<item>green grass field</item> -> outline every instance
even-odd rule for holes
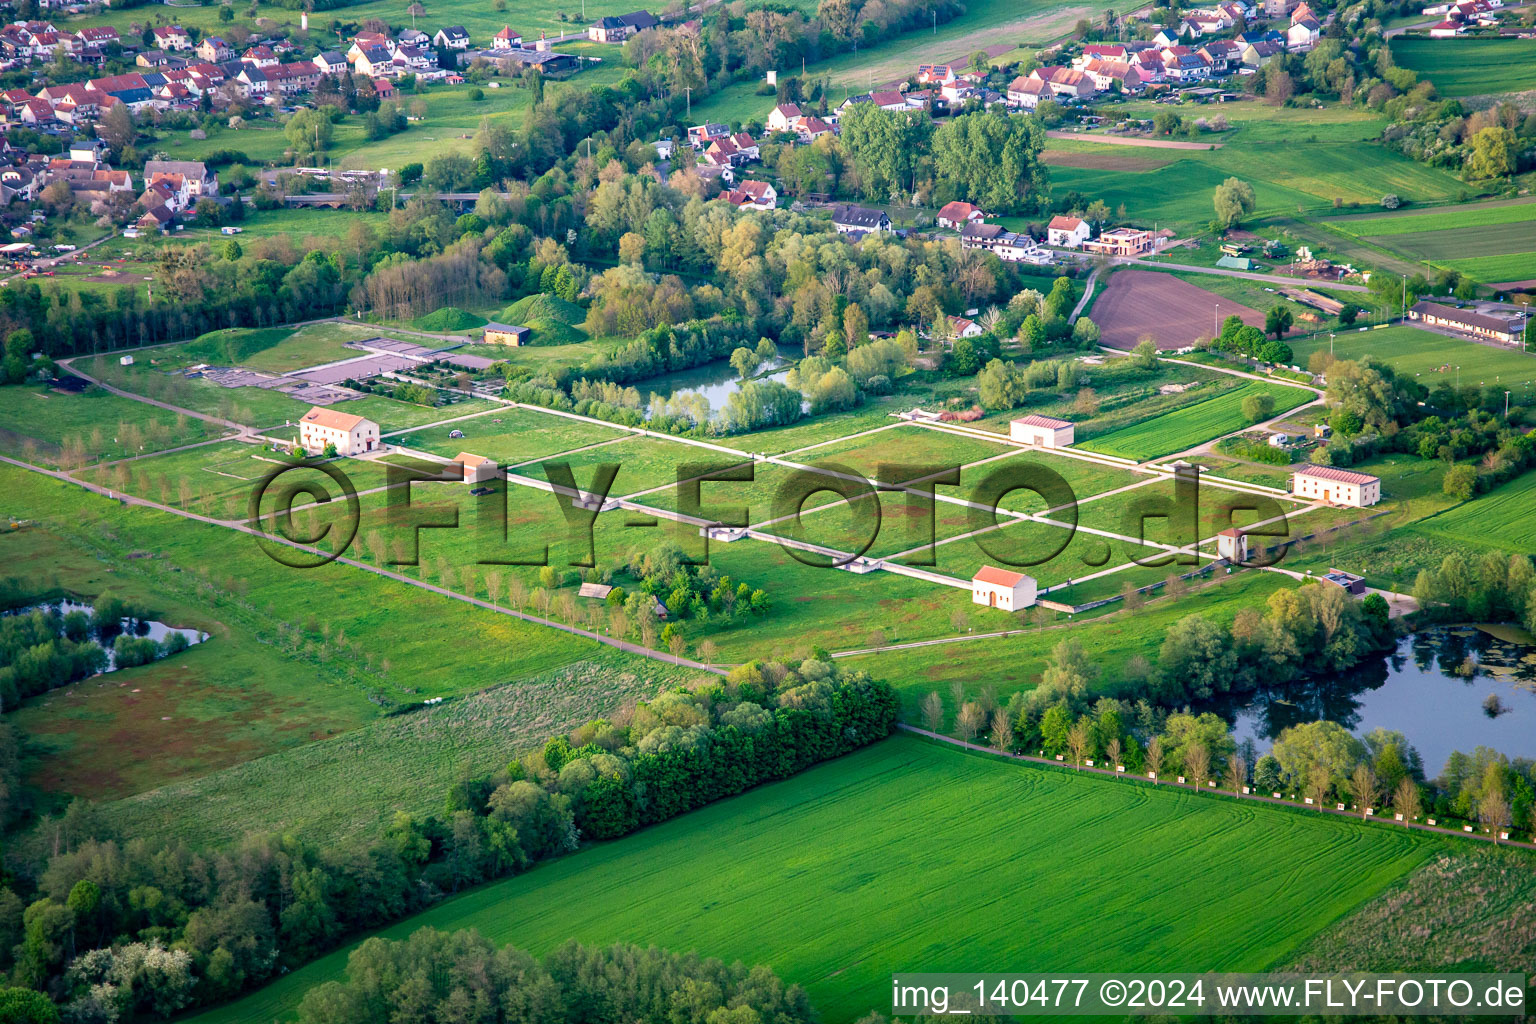
[[[65,393],[39,385],[0,387],[0,446],[15,458],[58,467],[66,444],[78,441],[87,461],[130,457],[218,437],[222,431],[200,420],[157,408],[91,386],[81,393]]]
[[[1441,261],[1444,266],[1457,270],[1476,281],[1493,284],[1529,281],[1536,278],[1536,251],[1498,255],[1452,259]]]
[[[1254,381],[1226,393],[1100,436],[1078,446],[1085,449],[1142,461],[1180,451],[1242,428],[1250,422],[1242,413],[1242,402],[1248,395],[1269,394],[1275,399],[1275,412],[1280,413],[1310,400],[1312,393],[1288,386]]]
[[[378,336],[379,332],[373,329],[338,323],[319,323],[301,327],[270,346],[256,348],[239,360],[240,365],[268,373],[283,374],[323,364],[362,356],[367,353],[345,347],[345,343]],[[235,329],[250,333],[253,329]],[[231,341],[233,345],[240,346],[240,341]],[[235,332],[215,332],[221,334]]]
[[[535,409],[519,408],[500,408],[478,416],[425,430],[414,430],[389,438],[390,442],[451,458],[464,451],[495,460],[503,467],[560,452],[626,437],[628,433],[620,429],[567,418]],[[457,439],[447,436],[456,428],[466,436]],[[679,452],[689,451],[678,445]]]
[[[1332,351],[1338,359],[1356,359],[1368,356],[1393,367],[1398,373],[1418,378],[1420,383],[1432,388],[1442,383],[1455,384],[1457,377],[1454,367],[1460,365],[1460,383],[1496,383],[1517,387],[1515,400],[1536,398],[1526,387],[1536,387],[1536,355],[1505,347],[1477,343],[1407,326],[1392,326],[1372,330],[1340,332],[1332,340]],[[1313,352],[1330,350],[1330,339],[1324,335],[1295,341],[1293,348],[1298,363],[1304,365]]]
[[[209,633],[211,638],[169,659],[84,680],[33,698],[6,716],[29,738],[24,779],[48,794],[75,794],[106,802],[351,729],[373,718],[378,711],[350,687],[333,685],[317,671],[307,670],[258,637],[239,620],[210,606],[210,602],[171,591],[124,567],[111,565],[61,533],[40,527],[0,534],[0,559],[9,567],[29,566],[29,577],[39,586],[55,585],[88,599],[107,590],[144,606],[159,620]],[[118,756],[98,756],[110,747]]]
[[[1441,843],[1353,822],[1004,762],[897,737],[798,776],[453,899],[382,933],[397,938],[419,927],[476,928],[495,941],[543,953],[571,938],[593,943],[629,941],[768,965],[787,980],[805,985],[825,1021],[842,1023],[888,1005],[890,975],[903,970],[960,971],[1005,962],[1011,970],[1261,970],[1282,965],[1308,939],[1433,856]],[[346,950],[302,968],[242,1001],[195,1018],[200,1024],[261,1024],[289,1018],[304,990],[344,971]]]
[[[1512,201],[1462,205],[1447,209],[1442,208],[1426,211],[1406,211],[1389,214],[1335,218],[1329,221],[1331,226],[1359,237],[1381,237],[1403,234],[1414,234],[1530,222],[1536,219],[1536,200]]]
[[[1536,519],[1531,515],[1536,499],[1536,474],[1528,473],[1486,494],[1430,517],[1419,524],[1420,530],[1475,546],[1485,546],[1491,543],[1508,550],[1536,555]]]
[[[1451,97],[1474,96],[1536,89],[1536,40],[1481,38],[1455,39],[1399,39],[1392,40],[1391,49],[1395,64],[1417,72],[1432,81],[1441,95]]]

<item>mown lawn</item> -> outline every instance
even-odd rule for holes
[[[1512,397],[1515,402],[1536,400],[1536,394],[1526,388],[1536,385],[1536,355],[1501,346],[1481,344],[1413,327],[1400,325],[1368,330],[1340,331],[1332,340],[1332,352],[1339,359],[1358,359],[1367,356],[1393,367],[1397,373],[1414,378],[1431,389],[1443,383],[1455,386],[1457,379],[1455,367],[1460,366],[1460,383],[1516,385],[1519,390]],[[1330,350],[1330,340],[1326,334],[1295,341],[1292,346],[1298,364],[1305,365],[1312,352]]]
[[[763,964],[806,988],[825,1021],[844,1023],[888,1004],[890,975],[903,970],[959,971],[1006,961],[1012,970],[1261,970],[1277,965],[1329,924],[1412,871],[1441,847],[1438,842],[1353,822],[1009,763],[899,737],[778,783],[461,896],[383,932],[399,938],[422,926],[477,929],[494,940],[543,953],[572,938],[591,943],[630,941]],[[290,1018],[305,989],[344,972],[346,950],[294,972],[246,999],[195,1018],[201,1024],[258,1024]]]
[[[1251,423],[1242,413],[1242,401],[1250,395],[1267,394],[1274,397],[1276,414],[1310,401],[1312,393],[1283,385],[1252,381],[1232,391],[1092,439],[1078,446],[1086,449],[1142,461],[1180,451],[1240,429]]]

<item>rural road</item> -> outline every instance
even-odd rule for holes
[[[1366,286],[1331,282],[1326,283],[1313,281],[1307,279],[1235,270],[1224,268],[1199,266],[1165,262],[1151,262],[1140,257],[1111,257],[1111,261],[1118,266],[1135,266],[1145,269],[1165,269],[1237,278],[1293,287],[1306,286],[1326,288],[1330,290],[1362,293],[1370,291]]]
[[[255,428],[219,417],[153,399],[120,389],[99,379],[71,365],[78,356],[62,360],[58,363],[69,373],[105,390],[116,395],[206,422],[218,424],[241,434],[255,433]]]
[[[1157,781],[1155,785],[1201,793],[1212,796],[1278,805],[1346,818],[1363,819],[1361,814],[1347,810],[1299,804],[1294,801],[1254,793],[1236,794],[1229,790],[1170,781]],[[898,723],[899,730],[934,741],[1005,759],[1063,768],[1067,767],[1066,763],[1052,758],[1006,752],[966,741],[904,723]],[[1492,836],[1404,821],[1373,815],[1369,820],[1375,823],[1432,833],[1528,849],[1536,849],[1536,843],[1514,840],[1495,841]],[[1074,765],[1077,771],[1102,777],[1117,778],[1137,784],[1145,784],[1148,780],[1112,769]]]
[[[1222,148],[1222,143],[1202,143],[1185,141],[1112,136],[1054,130],[1046,131],[1047,138],[1063,140],[1073,140],[1104,144],[1166,149],[1204,151]]]

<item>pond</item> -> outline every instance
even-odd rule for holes
[[[1237,698],[1217,711],[1233,723],[1238,742],[1251,739],[1259,752],[1265,752],[1280,732],[1291,725],[1321,719],[1335,721],[1362,737],[1378,727],[1401,732],[1421,753],[1427,775],[1438,775],[1450,753],[1487,745],[1511,757],[1536,757],[1536,647],[1497,627],[1458,626],[1429,629],[1401,638],[1394,652],[1335,677],[1310,680]]]
[[[163,644],[168,637],[174,634],[181,634],[191,646],[205,641],[210,637],[207,633],[192,629],[171,626],[160,621],[126,617],[119,620],[115,627],[107,626],[92,628],[91,635],[106,651],[107,665],[103,672],[113,672],[116,668],[113,644],[117,636],[123,634],[136,637],[146,637]],[[62,616],[74,612],[80,612],[89,617],[95,617],[95,608],[90,604],[65,600],[35,605],[19,609],[13,614],[29,614],[35,611],[53,611]]]
[[[665,399],[680,394],[689,393],[702,395],[709,403],[713,418],[725,404],[729,396],[740,388],[741,382],[739,376],[726,360],[719,360],[688,370],[678,371],[638,383],[636,387],[642,392],[651,392]],[[767,370],[754,376],[754,380],[771,380],[783,384],[793,363],[777,358]]]

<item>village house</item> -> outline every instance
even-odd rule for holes
[[[1432,326],[1445,328],[1476,337],[1508,344],[1520,344],[1524,337],[1525,322],[1523,317],[1515,316],[1508,319],[1488,315],[1469,309],[1460,309],[1427,300],[1421,300],[1408,310],[1408,318]]]
[[[838,204],[832,208],[832,220],[837,233],[862,234],[874,231],[892,231],[891,219],[883,211],[864,208],[849,204]]]
[[[231,46],[219,36],[207,36],[196,46],[196,54],[204,60],[217,64],[233,59],[234,52]]]
[[[778,194],[772,185],[765,181],[744,181],[728,195],[734,197],[739,196],[741,200],[730,199],[737,207],[748,207],[762,209],[772,209],[776,207]]]
[[[1085,251],[1112,256],[1134,256],[1154,249],[1154,237],[1152,231],[1124,227],[1102,232],[1098,238],[1086,241],[1081,245]]]
[[[441,27],[432,38],[433,45],[441,49],[458,51],[467,50],[470,44],[470,38],[466,29],[460,25]]]
[[[979,337],[985,333],[982,327],[974,321],[966,317],[952,316],[949,320],[950,337],[957,339]]]
[[[968,224],[981,222],[985,220],[985,215],[981,209],[971,204],[958,201],[952,201],[940,209],[937,216],[937,226],[959,230]]]
[[[1075,427],[1071,421],[1035,414],[1011,419],[1009,427],[1009,435],[1011,440],[1026,444],[1049,448],[1063,448],[1075,443]]]
[[[941,87],[954,84],[960,77],[954,66],[946,64],[923,64],[918,66],[916,78],[919,84]]]
[[[1209,62],[1213,71],[1223,72],[1241,64],[1245,44],[1232,40],[1217,40],[1206,43],[1197,52]]]
[[[240,56],[240,60],[244,63],[256,66],[263,69],[280,63],[279,59],[270,47],[265,45],[257,45],[249,48]]]
[[[1052,218],[1047,227],[1047,240],[1050,245],[1069,248],[1078,248],[1091,236],[1091,226],[1082,219],[1058,214]]]
[[[1082,68],[1093,81],[1096,88],[1102,92],[1112,92],[1117,91],[1132,96],[1145,90],[1146,82],[1138,68],[1127,62],[1093,59]]]
[[[1033,606],[1038,598],[1036,580],[1028,575],[984,564],[972,579],[973,603],[1006,611],[1016,611]]]
[[[1010,83],[1006,95],[1006,102],[1011,106],[1029,110],[1035,109],[1042,100],[1051,99],[1053,94],[1049,84],[1042,80],[1034,77],[1018,76]]]
[[[621,43],[640,31],[657,27],[660,23],[656,17],[645,11],[637,11],[618,17],[602,17],[588,28],[588,39],[599,43]]]
[[[301,418],[299,443],[309,454],[322,454],[328,445],[334,445],[338,456],[352,456],[375,450],[379,444],[379,429],[378,424],[361,416],[342,412],[335,409],[317,406],[312,408]]]
[[[1296,497],[1330,504],[1354,507],[1367,507],[1376,504],[1381,498],[1380,478],[1372,475],[1322,465],[1310,465],[1292,474],[1292,492]]]
[[[206,196],[218,196],[218,184],[216,172],[209,170],[203,161],[165,160],[147,160],[142,173],[147,184],[169,178],[179,179],[181,183],[180,192],[191,202]]]
[[[1073,58],[1072,65],[1081,69],[1094,60],[1111,61],[1126,61],[1128,54],[1126,47],[1122,44],[1091,43],[1083,45],[1081,54]]]
[[[1243,52],[1242,59],[1243,66],[1253,68],[1262,67],[1274,58],[1284,54],[1284,44],[1267,40],[1261,40],[1247,45]]]
[[[157,26],[152,29],[152,33],[155,45],[164,50],[177,52],[191,50],[193,46],[191,38],[185,29],[179,25]]]
[[[1444,20],[1432,26],[1429,30],[1430,38],[1451,38],[1462,35],[1466,27],[1458,21]]]
[[[767,120],[767,126],[770,131],[777,132],[785,132],[790,131],[795,121],[803,116],[799,107],[794,104],[781,104],[774,107]]]
[[[1031,76],[1047,83],[1055,98],[1068,102],[1086,101],[1092,99],[1097,90],[1092,77],[1082,70],[1058,66],[1049,66],[1036,69]]]
[[[1321,37],[1321,25],[1317,19],[1308,15],[1294,18],[1286,33],[1287,48],[1294,52],[1302,52],[1312,49]],[[1297,14],[1302,13],[1299,7]]]
[[[324,51],[312,59],[312,63],[322,75],[339,75],[347,69],[348,63],[344,55],[337,51]]]

